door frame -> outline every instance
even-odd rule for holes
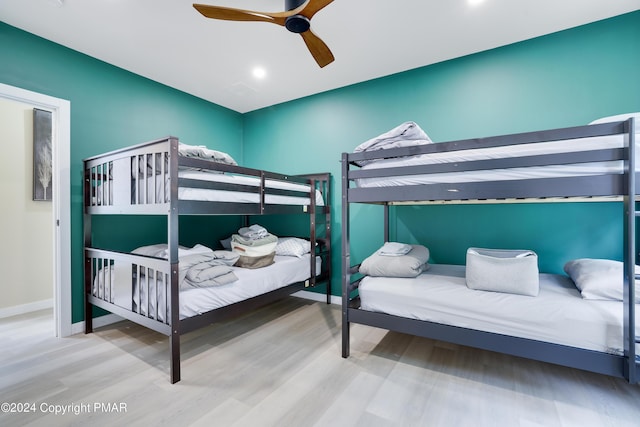
[[[60,337],[65,337],[72,334],[71,280],[71,272],[70,175],[70,101],[7,85],[0,83],[0,97],[32,105],[37,108],[52,112],[52,158],[53,162],[52,193],[53,212],[52,221],[54,233],[53,261],[54,281],[54,296],[53,300],[54,312],[55,336]]]

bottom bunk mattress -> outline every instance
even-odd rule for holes
[[[275,256],[274,263],[268,266],[256,269],[233,267],[234,274],[238,277],[238,281],[225,285],[212,287],[188,289],[180,292],[180,319],[190,317],[257,296],[294,283],[302,282],[310,278],[310,253],[299,258],[292,256]],[[321,258],[316,256],[316,273],[321,271]]]
[[[364,277],[359,287],[362,310],[385,313],[397,316],[558,344],[613,354],[623,354],[623,302],[617,301],[585,300],[569,277],[552,274],[540,274],[540,293],[535,297],[470,289],[466,286],[464,266],[452,265],[431,265],[427,271],[415,278]],[[636,333],[640,328],[640,321],[636,321]],[[640,344],[636,351],[640,351]]]
[[[179,307],[180,319],[191,317],[257,296],[295,283],[307,281],[310,277],[311,263],[311,255],[307,253],[299,257],[275,255],[273,264],[260,268],[251,269],[233,266],[229,267],[237,278],[232,282],[200,287],[181,287],[179,294]],[[164,322],[168,319],[170,314],[168,297],[169,275],[142,272],[138,281],[135,269],[132,275],[132,263],[117,261],[107,269],[100,269],[94,277],[93,294],[101,299],[109,301],[127,309]],[[316,256],[316,273],[321,274],[321,258]]]

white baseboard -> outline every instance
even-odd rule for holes
[[[37,311],[50,308],[53,308],[53,299],[48,299],[30,303],[4,308],[0,308],[0,318],[4,318],[18,315]]]
[[[326,302],[326,294],[308,291],[299,291],[291,295],[298,297],[315,301]],[[341,297],[337,296],[331,295],[330,300],[331,304],[335,304],[340,305],[341,303]]]
[[[101,316],[93,319],[93,327],[97,328],[118,322],[123,320],[123,318],[114,314],[106,314],[108,315]],[[84,333],[85,329],[85,321],[74,323],[72,325],[72,329],[71,333],[74,334]]]

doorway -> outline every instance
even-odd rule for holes
[[[54,232],[53,241],[53,292],[54,334],[59,337],[64,337],[72,334],[71,304],[71,264],[70,197],[70,102],[65,100],[10,86],[0,83],[0,98],[16,101],[52,113],[52,158],[53,162],[52,191],[53,197],[52,206],[53,214],[51,218]]]

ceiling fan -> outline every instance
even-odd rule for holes
[[[286,12],[261,12],[199,4],[193,4],[194,8],[207,18],[235,21],[257,21],[268,22],[283,26],[291,32],[300,34],[312,55],[320,67],[324,67],[334,61],[334,56],[326,44],[310,30],[310,20],[315,14],[326,6],[333,2],[333,0],[285,0]]]

